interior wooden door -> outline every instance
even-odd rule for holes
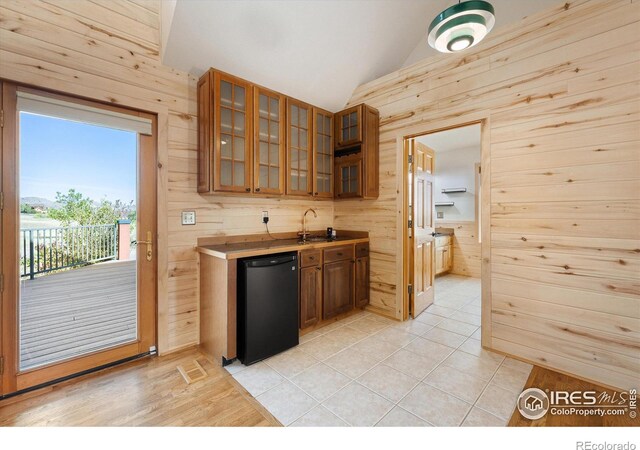
[[[2,214],[2,262],[4,282],[1,323],[4,370],[2,381],[3,395],[40,385],[99,367],[154,351],[156,342],[157,230],[156,204],[157,130],[156,119],[153,115],[4,83],[3,108],[5,116],[4,139],[2,147],[2,188],[5,198]],[[29,229],[22,229],[20,198],[22,174],[26,161],[22,135],[28,133],[25,123],[29,116],[83,126],[95,126],[113,130],[126,130],[130,143],[133,177],[137,180],[133,189],[136,231],[115,242],[113,256],[88,259],[70,265],[42,266],[38,255],[36,271],[23,272],[24,261],[34,260],[34,247],[26,253],[22,244]],[[44,256],[56,245],[61,253],[71,251],[66,237],[82,243],[76,231],[54,243],[49,232],[49,240],[35,247],[45,249]],[[27,283],[46,282],[47,289],[37,288],[37,303],[45,302],[46,315],[39,309],[37,317],[25,318],[27,309],[34,311],[36,287]],[[122,288],[115,275],[124,272],[131,283],[126,286],[128,297],[107,295],[103,292]],[[111,334],[123,331],[115,317],[121,313],[132,321],[125,338]],[[135,131],[115,125],[117,120],[145,123],[144,131]],[[62,155],[50,154],[50,173],[56,174],[55,162]],[[124,302],[131,306],[108,316],[101,308],[110,312]],[[96,344],[86,345],[86,339],[103,335],[107,336]],[[34,112],[39,107],[52,108],[50,114]],[[96,239],[96,229],[92,228],[86,239]],[[119,219],[112,233],[119,233],[118,225],[129,221]],[[95,297],[106,298],[99,306],[95,304]],[[83,227],[63,225],[53,230]],[[70,349],[61,347],[63,341],[75,346]],[[40,336],[39,341],[31,343],[32,334]],[[55,262],[64,261],[64,257],[56,256]],[[98,125],[104,117],[109,124]],[[86,122],[75,117],[91,117]],[[137,249],[132,252],[129,245],[136,245]],[[58,115],[61,110],[70,112]],[[89,252],[97,251],[95,245]]]
[[[433,190],[434,152],[430,149],[412,139],[409,144],[412,157],[411,172],[412,190],[411,209],[413,257],[413,288],[410,309],[412,317],[415,318],[433,303],[434,295],[435,263],[435,248],[433,214],[434,209]]]

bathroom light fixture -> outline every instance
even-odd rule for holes
[[[478,0],[461,2],[446,9],[435,17],[429,26],[428,35],[428,42],[431,47],[443,53],[451,53],[460,51],[478,44],[491,30],[495,23],[494,7],[486,1]]]

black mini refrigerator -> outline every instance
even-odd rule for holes
[[[299,302],[298,297],[298,264],[296,252],[241,259],[238,264],[238,336],[238,357],[243,364],[250,365],[295,346],[299,344],[298,315]]]

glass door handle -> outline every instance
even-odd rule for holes
[[[152,261],[153,255],[153,248],[152,235],[150,231],[148,231],[147,234],[147,239],[146,241],[142,241],[138,240],[137,243],[140,244],[146,244],[147,246],[146,257],[147,261]]]

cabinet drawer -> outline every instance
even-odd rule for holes
[[[324,250],[324,263],[329,263],[334,261],[349,260],[354,260],[354,245],[344,245],[330,248]]]
[[[355,249],[356,258],[363,257],[365,257],[369,255],[369,243],[357,243]]]
[[[322,255],[321,250],[308,250],[300,252],[300,266],[301,268],[313,266],[320,265],[322,261]]]

